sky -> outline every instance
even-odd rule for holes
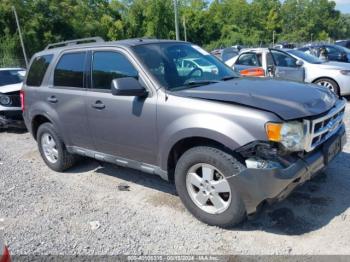
[[[336,7],[339,10],[344,13],[350,13],[350,0],[335,0],[336,4],[337,4]]]

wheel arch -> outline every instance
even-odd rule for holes
[[[174,173],[177,162],[182,155],[188,150],[195,147],[202,146],[208,146],[216,148],[230,154],[235,154],[234,150],[230,147],[226,146],[228,140],[222,137],[221,139],[204,136],[192,136],[188,137],[183,137],[179,139],[169,148],[167,153],[163,159],[162,167],[166,169],[168,173],[168,181],[174,181]],[[238,145],[234,147],[238,147]],[[232,142],[231,145],[232,147]]]

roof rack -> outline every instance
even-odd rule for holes
[[[104,42],[104,39],[100,37],[88,37],[90,38],[85,38],[72,40],[55,43],[47,45],[45,49],[51,49],[59,47],[67,46],[71,45],[75,45],[87,43],[96,42]]]

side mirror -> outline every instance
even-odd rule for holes
[[[132,77],[123,77],[125,78],[121,78],[113,79],[111,85],[111,91],[113,95],[118,96],[131,96],[144,97],[148,95],[148,94],[147,90],[143,87],[141,85],[138,80]]]
[[[305,63],[301,60],[297,60],[296,63],[297,66],[300,67]]]

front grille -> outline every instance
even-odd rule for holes
[[[345,112],[345,107],[346,103],[345,100],[341,100],[325,115],[319,118],[314,119],[310,120],[305,120],[308,127],[309,132],[306,147],[306,151],[309,152],[316,148],[327,140],[338,131],[341,126]]]

